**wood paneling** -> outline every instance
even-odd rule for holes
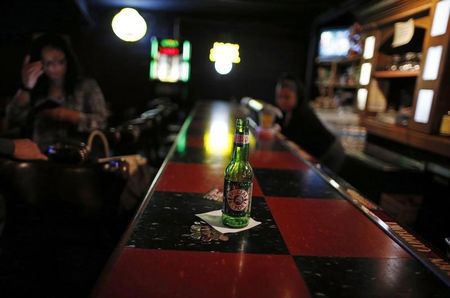
[[[385,138],[407,145],[438,154],[445,156],[450,157],[450,137],[435,136],[401,127],[395,125],[383,123],[373,118],[364,118],[362,121],[367,130],[367,132]]]

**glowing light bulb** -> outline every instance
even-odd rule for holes
[[[146,33],[147,29],[147,25],[144,19],[135,9],[129,8],[124,8],[118,13],[114,16],[111,25],[114,33],[121,39],[128,42],[135,42],[141,39]]]
[[[232,62],[228,61],[224,61],[220,60],[222,61],[216,61],[214,65],[215,67],[215,69],[219,74],[224,75],[228,74],[232,69]]]

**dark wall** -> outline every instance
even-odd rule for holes
[[[87,25],[74,1],[70,0],[42,0],[38,1],[30,0],[2,0],[0,3],[0,55],[1,59],[0,66],[0,132],[2,129],[2,118],[4,114],[4,109],[7,102],[15,93],[20,83],[20,74],[22,64],[30,43],[31,37],[34,33],[51,32],[61,33],[76,38],[81,27]]]
[[[309,25],[303,18],[302,23],[292,20],[288,22],[282,19],[259,19],[219,17],[200,15],[190,15],[163,13],[141,12],[148,23],[148,34],[138,43],[126,43],[116,37],[111,28],[111,19],[119,9],[103,8],[95,8],[90,11],[96,24],[91,25],[83,20],[83,15],[72,12],[63,23],[60,18],[48,21],[43,25],[37,21],[21,27],[12,27],[1,31],[2,43],[0,47],[0,56],[9,58],[3,63],[0,72],[0,107],[5,104],[5,97],[13,95],[20,80],[20,69],[32,32],[52,31],[61,32],[70,36],[75,50],[86,73],[98,80],[113,113],[113,120],[118,121],[123,118],[124,111],[134,106],[138,112],[144,110],[146,102],[155,96],[155,85],[148,81],[150,41],[151,36],[180,38],[190,40],[192,44],[191,80],[188,85],[190,102],[202,99],[239,99],[244,96],[251,96],[267,100],[273,99],[275,81],[281,72],[291,72],[303,78],[305,57]],[[225,77],[216,73],[213,63],[209,61],[209,51],[215,41],[231,42],[240,44],[241,63],[234,66],[230,74]],[[40,12],[45,19],[45,9]],[[24,13],[19,11],[15,14]]]
[[[292,23],[252,21],[229,19],[224,18],[213,20],[199,16],[183,16],[171,14],[143,13],[148,25],[148,33],[144,39],[136,43],[127,43],[118,39],[111,30],[110,21],[117,10],[97,10],[97,26],[82,31],[78,51],[87,71],[99,81],[107,98],[111,103],[113,110],[119,113],[132,106],[140,110],[144,109],[146,101],[156,96],[154,83],[148,81],[150,41],[150,35],[162,38],[179,38],[192,41],[191,79],[188,85],[190,102],[203,99],[239,99],[244,96],[251,96],[272,101],[276,78],[283,72],[291,72],[302,78],[307,44],[303,35],[309,29]],[[209,61],[209,51],[215,41],[231,42],[240,44],[241,63],[233,66],[233,70],[226,76],[219,75],[214,68],[214,64]]]
[[[77,51],[83,64],[85,72],[96,79],[99,83],[112,110],[116,114],[114,118],[121,119],[122,114],[128,109],[133,108],[139,112],[144,110],[147,102],[154,97],[154,84],[149,81],[150,43],[151,36],[172,37],[174,16],[169,14],[141,13],[147,22],[148,30],[146,36],[138,42],[130,43],[120,40],[113,32],[111,26],[112,17],[120,10],[114,9],[103,9],[95,11],[96,26],[82,29],[77,47]]]
[[[307,46],[301,38],[300,29],[293,24],[288,25],[284,24],[242,21],[212,20],[187,18],[181,19],[180,26],[181,38],[192,41],[192,78],[190,86],[190,93],[193,99],[212,98],[228,99],[233,98],[239,99],[244,96],[250,96],[268,100],[273,99],[275,80],[283,72],[290,72],[298,75],[302,74],[305,50]],[[238,43],[240,47],[241,63],[233,65],[233,69],[229,74],[224,76],[217,73],[214,68],[214,63],[209,61],[209,51],[215,41]]]

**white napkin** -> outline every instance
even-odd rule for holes
[[[198,214],[195,215],[200,218],[206,222],[210,225],[216,230],[223,234],[228,233],[235,233],[246,230],[250,229],[262,223],[257,221],[256,221],[251,218],[249,219],[249,223],[246,227],[242,228],[230,228],[226,226],[222,223],[222,210],[214,210],[216,211],[211,211],[206,213]]]

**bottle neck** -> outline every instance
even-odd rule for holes
[[[249,148],[248,144],[243,145],[239,145],[235,143],[233,152],[232,159],[235,162],[247,162],[248,160],[249,152]]]
[[[236,130],[233,149],[232,160],[232,161],[237,162],[246,162],[248,161],[249,153],[249,138],[248,127],[246,131],[245,130],[239,131],[238,128]]]

